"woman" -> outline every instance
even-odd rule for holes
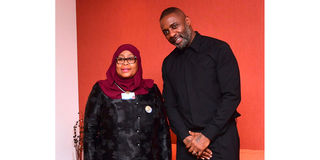
[[[84,160],[171,160],[171,148],[170,135],[167,122],[164,113],[162,105],[163,105],[161,94],[156,84],[151,79],[142,79],[142,70],[140,53],[137,48],[129,44],[124,44],[119,47],[113,55],[112,62],[107,72],[107,79],[99,81],[94,85],[88,99],[85,112],[84,125]]]

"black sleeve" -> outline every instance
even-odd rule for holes
[[[92,89],[92,90],[88,98],[87,104],[86,105],[84,121],[84,137],[83,141],[84,149],[84,160],[94,160],[97,155],[96,154],[96,149],[97,137],[99,130],[100,112],[101,100],[100,96],[102,91],[101,90],[97,82]]]
[[[168,123],[166,117],[163,105],[163,100],[160,92],[157,86],[155,84],[156,94],[157,99],[156,102],[159,107],[160,105],[159,112],[159,117],[160,121],[159,130],[159,135],[160,153],[160,160],[171,160],[172,156],[171,155],[171,140]]]
[[[187,127],[186,127],[182,118],[182,117],[177,109],[177,105],[178,107],[176,96],[172,87],[169,80],[167,78],[166,72],[167,73],[165,66],[166,68],[166,61],[164,61],[163,64],[162,69],[163,87],[163,91],[164,105],[166,109],[167,115],[169,120],[170,126],[173,131],[177,136],[177,138],[181,140],[182,141],[189,135]]]
[[[220,47],[218,51],[217,61],[218,61],[217,67],[217,71],[218,81],[220,86],[222,98],[221,99],[221,104],[218,109],[214,117],[211,121],[202,132],[205,136],[211,139],[215,138],[218,134],[220,134],[223,129],[231,119],[236,112],[236,108],[237,108],[239,104],[241,99],[240,84],[240,76],[239,71],[238,64],[234,55],[229,45],[225,44]]]

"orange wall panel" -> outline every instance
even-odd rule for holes
[[[78,52],[79,96],[79,107],[80,112],[84,113],[85,105],[89,94],[92,87],[97,80],[105,79],[105,73],[110,64],[110,61],[114,52],[118,46],[124,43],[131,43],[137,47],[141,53],[144,78],[150,78],[155,80],[162,91],[162,86],[161,69],[162,61],[174,48],[165,38],[160,30],[159,17],[163,9],[171,6],[175,6],[182,9],[191,19],[193,28],[201,34],[217,38],[226,41],[231,47],[238,61],[241,75],[242,101],[237,110],[243,115],[238,119],[241,149],[264,149],[264,0],[249,0],[245,1],[237,0],[203,0],[199,1],[185,0],[138,0],[134,1],[126,0],[77,0],[77,30]]]

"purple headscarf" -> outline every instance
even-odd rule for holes
[[[150,79],[142,79],[142,69],[140,53],[138,49],[134,46],[130,44],[122,44],[116,51],[113,56],[111,65],[110,66],[106,74],[107,78],[106,80],[101,80],[98,82],[103,91],[109,98],[114,99],[120,99],[121,97],[121,93],[124,93],[113,83],[116,82],[123,90],[128,91],[135,92],[135,95],[138,95],[147,94],[149,89],[153,87],[154,81]],[[131,52],[136,56],[138,65],[138,69],[136,73],[132,78],[126,79],[122,78],[117,74],[116,69],[116,59],[119,55],[119,54],[124,51],[127,50]]]

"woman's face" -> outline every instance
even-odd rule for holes
[[[138,69],[137,60],[133,53],[125,49],[125,51],[121,52],[117,58],[116,61],[116,71],[119,76],[126,79],[133,77],[136,73]]]

